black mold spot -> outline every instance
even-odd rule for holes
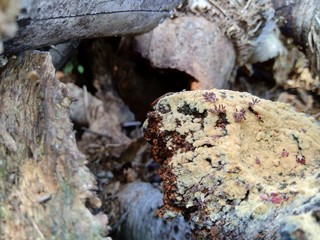
[[[220,95],[222,98],[227,98],[226,92],[221,92]]]
[[[214,147],[214,145],[207,143],[202,145],[201,146],[201,147],[205,147],[205,146],[209,148]],[[207,160],[207,159],[206,158],[206,160]]]
[[[159,108],[158,109],[159,112],[163,114],[165,114],[171,111],[171,106],[170,105],[166,103],[167,104],[160,104]]]
[[[314,217],[319,224],[320,220],[320,209],[316,209],[318,210],[314,210],[312,213],[312,217]]]
[[[263,123],[263,121],[259,113],[256,111],[250,106],[248,108],[249,112],[253,113],[256,117],[258,121]]]
[[[181,125],[181,121],[179,119],[175,119],[176,127],[180,127]]]
[[[27,9],[26,8],[22,8],[21,10],[21,14],[26,14],[27,13]]]
[[[183,106],[177,109],[178,112],[183,114],[186,115],[190,115],[195,117],[193,118],[203,118],[207,117],[207,111],[205,111],[202,113],[199,112],[195,107],[191,107],[188,103],[185,103]]]
[[[17,23],[19,28],[24,28],[28,26],[29,24],[30,26],[31,19],[29,18],[25,19],[24,19],[17,21]]]
[[[218,117],[219,117],[217,121],[216,122],[216,127],[219,127],[225,129],[226,125],[230,124],[229,123],[226,116],[227,116],[226,113],[220,112],[222,113],[219,113]]]

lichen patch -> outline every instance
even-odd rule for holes
[[[158,137],[164,132],[171,132],[164,141],[170,154],[170,159],[166,161],[165,169],[170,169],[170,179],[177,179],[169,186],[174,186],[174,191],[170,191],[171,204],[163,206],[163,210],[176,208],[184,215],[189,217],[201,231],[216,226],[217,222],[228,221],[235,216],[239,219],[253,218],[262,220],[271,216],[273,211],[308,196],[316,187],[314,175],[319,172],[320,158],[320,127],[313,119],[301,113],[294,112],[289,105],[256,98],[250,94],[224,90],[212,90],[208,91],[197,91],[176,93],[159,100],[155,107],[155,112],[160,116],[158,125],[150,124],[148,119],[144,125],[148,140],[157,139],[154,148],[162,144]],[[163,162],[159,154],[154,154],[155,159],[159,162]],[[160,113],[164,106],[171,111]],[[251,228],[252,234],[258,234],[257,230]],[[162,179],[166,180],[167,176],[162,174]],[[183,146],[183,142],[188,144],[188,148]]]

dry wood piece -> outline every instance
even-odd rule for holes
[[[174,19],[168,19],[150,32],[136,37],[134,41],[135,48],[141,55],[149,60],[156,68],[173,68],[187,73],[199,81],[200,89],[222,88],[229,79],[235,64],[236,55],[231,41],[227,39],[218,27],[216,23],[209,21],[202,17],[198,17],[191,15],[180,16]]]
[[[272,7],[270,0],[253,0],[235,1],[237,0],[227,1],[199,0],[188,0],[187,11],[189,10],[198,16],[200,15],[208,20],[217,24],[223,33],[233,42],[237,58],[237,64],[241,66],[249,62],[262,62],[275,57],[284,52],[284,47],[279,39],[279,35],[277,31],[277,26],[275,22],[274,10]]]
[[[77,143],[80,149],[91,161],[99,159],[104,156],[112,156],[119,157],[123,151],[127,148],[131,141],[122,130],[120,117],[116,108],[124,103],[117,101],[108,100],[109,109],[104,109],[104,103],[99,99],[87,92],[87,89],[82,89],[72,83],[68,83],[67,86],[73,99],[77,100],[70,105],[70,116],[72,121],[82,126],[88,126],[81,138]]]
[[[1,1],[0,2],[0,55],[3,51],[3,44],[2,42],[5,37],[7,39],[13,37],[17,30],[16,17],[18,14],[20,8],[19,7],[19,1],[17,0],[3,0]]]
[[[320,2],[317,0],[306,1],[300,0],[284,1],[286,0],[272,0],[277,15],[279,20],[278,24],[281,31],[286,37],[294,39],[295,43],[301,46],[303,50],[306,54],[311,66],[312,71],[315,76],[320,74]]]
[[[104,0],[100,1],[74,0],[69,1],[61,0],[41,0],[37,1],[21,0],[21,12],[18,17],[17,21],[19,28],[18,32],[14,38],[5,42],[5,54],[9,53],[46,46],[72,39],[90,38],[121,35],[145,32],[150,30],[154,27],[164,18],[169,17],[172,9],[178,5],[180,1],[176,0],[172,1],[160,0],[155,1],[151,0],[128,0],[116,1]]]
[[[0,239],[103,239],[102,235],[107,234],[107,216],[103,214],[92,215],[85,205],[86,204],[93,209],[101,207],[101,202],[94,193],[96,183],[93,176],[85,165],[86,160],[82,153],[78,151],[72,126],[69,117],[69,108],[70,100],[67,88],[61,83],[55,79],[55,70],[52,65],[49,53],[33,52],[26,52],[17,57],[11,58],[1,72],[0,81],[0,181]]]
[[[117,195],[121,204],[121,208],[123,212],[123,220],[119,232],[119,239],[141,240],[160,239],[184,239],[186,240],[191,239],[191,234],[190,227],[182,217],[178,217],[170,221],[159,218],[155,216],[155,211],[162,206],[162,192],[148,183],[136,182],[125,185]]]
[[[278,239],[282,237],[307,236],[299,239],[313,239],[320,230],[320,225],[317,219],[320,201],[319,186],[320,143],[320,125],[312,118],[294,111],[289,105],[256,98],[250,94],[225,90],[213,90],[176,93],[159,100],[145,123],[145,137],[153,146],[154,159],[162,165],[160,173],[163,180],[164,206],[158,215],[169,217],[181,214],[190,219],[195,225],[194,235],[198,238],[213,239]],[[312,224],[313,228],[309,228],[308,224]]]

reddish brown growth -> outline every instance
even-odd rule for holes
[[[288,157],[289,156],[289,152],[284,149],[283,150],[281,154],[281,157]]]
[[[217,100],[216,96],[214,92],[206,92],[202,94],[204,95],[203,96],[206,102],[210,102],[213,103]]]
[[[301,155],[297,155],[299,156],[296,156],[296,162],[301,164],[304,165],[306,164],[306,161],[305,156]]]
[[[264,195],[260,195],[260,198],[263,200],[268,201],[274,204],[279,204],[283,202],[283,201],[287,201],[288,199],[289,198],[284,198],[278,195],[280,194],[277,193],[270,193],[270,195],[268,194]]]
[[[242,120],[246,120],[245,115],[246,112],[244,108],[242,108],[239,112],[236,108],[236,112],[233,113],[233,117],[236,123],[237,121],[238,123],[242,121]]]
[[[217,139],[223,136],[216,134],[215,134],[211,136],[213,140],[214,139]]]
[[[261,164],[261,160],[257,157],[255,159],[255,163],[257,164]]]

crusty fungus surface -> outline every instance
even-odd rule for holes
[[[181,214],[191,220],[195,225],[195,237],[200,238],[215,238],[224,237],[231,238],[244,235],[250,238],[269,238],[279,237],[279,226],[281,222],[281,217],[294,214],[294,208],[309,200],[319,192],[320,138],[320,128],[313,118],[309,117],[304,114],[295,112],[289,105],[257,98],[248,93],[230,91],[226,90],[207,90],[205,91],[189,91],[177,93],[162,98],[154,105],[154,111],[149,113],[144,125],[145,137],[153,146],[153,153],[155,160],[161,164],[160,174],[163,180],[164,206],[157,214],[164,217],[170,217]]]

